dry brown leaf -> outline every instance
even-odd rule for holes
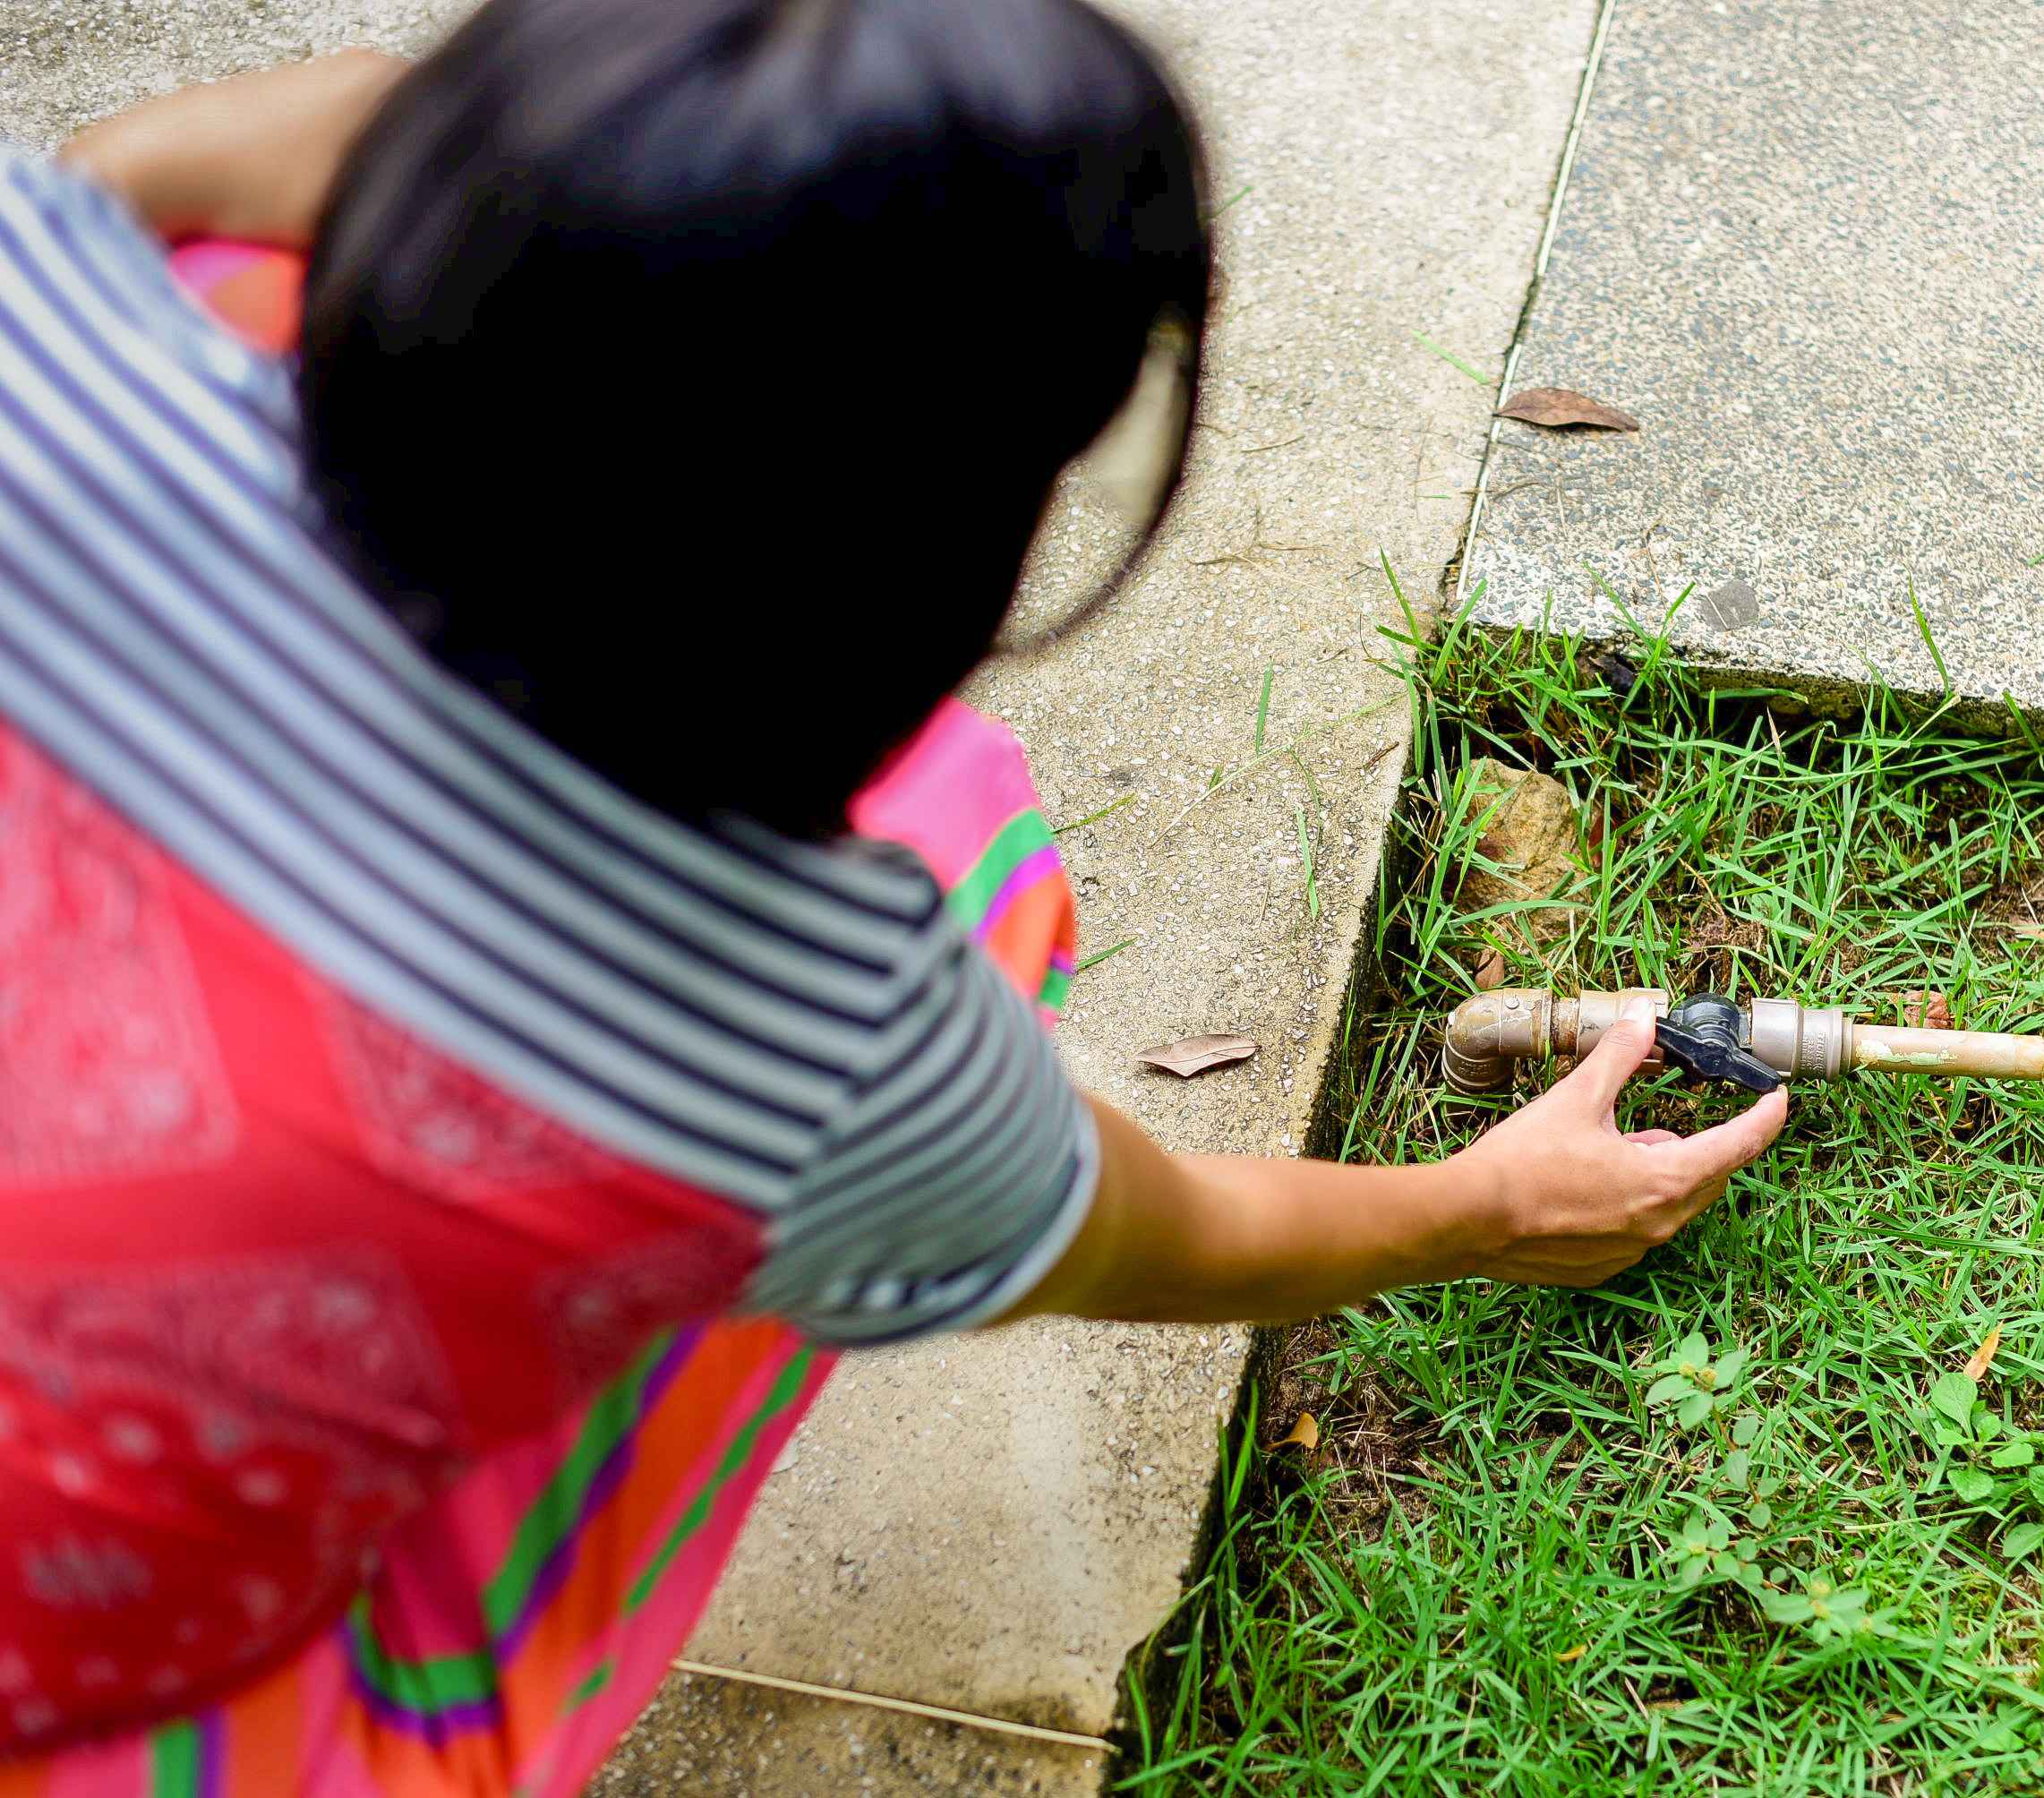
[[[1630,432],[1639,430],[1638,421],[1625,412],[1595,400],[1578,391],[1563,388],[1528,388],[1511,397],[1499,410],[1498,415],[1551,428],[1586,425]]]
[[[1297,1445],[1309,1453],[1319,1446],[1320,1430],[1314,1415],[1309,1411],[1302,1411],[1289,1433],[1278,1446]]]
[[[1965,1366],[1964,1372],[1967,1377],[1977,1383],[1983,1379],[1992,1364],[2002,1337],[2001,1327],[1997,1324],[1990,1329]]]
[[[1258,1053],[1259,1044],[1244,1035],[1215,1034],[1192,1037],[1156,1046],[1140,1052],[1136,1059],[1187,1078],[1210,1068],[1246,1059]]]
[[[1475,972],[1474,984],[1479,991],[1494,990],[1504,983],[1507,974],[1506,963],[1501,954],[1494,948],[1486,952]]]
[[[1903,993],[1901,997],[1903,1023],[1910,1028],[1937,1030],[1954,1029],[1954,1019],[1948,997],[1944,993],[1913,990]]]
[[[2006,928],[2011,935],[2031,940],[2044,940],[2044,922],[2023,920],[2009,923]]]
[[[1554,1656],[1557,1664],[1566,1665],[1580,1659],[1586,1655],[1587,1645],[1584,1642]]]

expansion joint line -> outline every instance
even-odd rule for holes
[[[1604,47],[1619,0],[1603,0],[1572,117],[1566,135],[1554,186],[1525,304],[1517,321],[1495,402],[1501,406],[1514,390],[1518,364],[1534,304],[1541,289],[1569,188],[1581,132],[1590,106]],[[1451,618],[1460,616],[1465,605],[1470,567],[1481,527],[1501,422],[1493,408],[1458,566]]]
[[[671,1664],[673,1669],[695,1676],[732,1682],[795,1694],[840,1701],[1026,1739],[1111,1753],[1112,1744],[1101,1737],[1051,1728],[953,1708],[679,1658]]]

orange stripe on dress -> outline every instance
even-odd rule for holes
[[[297,254],[263,246],[208,240],[180,246],[172,253],[169,262],[175,278],[232,330],[252,346],[278,355],[297,347],[301,332],[304,261]]]
[[[0,1798],[49,1798],[53,1781],[50,1768],[47,1760],[30,1764],[0,1764]]]
[[[1071,946],[1076,939],[1072,924],[1073,903],[1069,886],[1060,870],[1053,872],[1016,895],[983,938],[980,946],[1030,997],[1035,997],[1053,948]]]
[[[355,1768],[323,1764],[312,1789],[324,1796],[329,1791],[353,1798],[356,1791],[381,1798],[436,1798],[448,1794],[501,1794],[513,1789],[502,1736],[494,1731],[454,1732],[438,1744],[381,1724],[352,1692],[335,1725],[336,1746],[358,1757]],[[358,1772],[361,1777],[348,1782],[345,1774]]]
[[[222,1709],[224,1776],[220,1790],[223,1798],[241,1798],[241,1794],[296,1792],[304,1781],[303,1751],[306,1741],[302,1672],[293,1663],[235,1696]]]

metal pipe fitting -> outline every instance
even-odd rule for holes
[[[1808,1008],[1792,1000],[1757,998],[1750,1003],[1750,1051],[1784,1077],[1830,1080],[1841,1079],[1852,1066],[1853,1019],[1841,1008]]]
[[[1785,1078],[1833,1081],[1859,1069],[2044,1081],[2044,1035],[1902,1029],[1860,1023],[1842,1008],[1807,1007],[1791,999],[1758,998],[1748,1008],[1745,1049]],[[1510,1083],[1513,1062],[1586,1056],[1632,1002],[1650,1002],[1657,1018],[1669,1016],[1670,995],[1660,989],[1587,992],[1565,999],[1542,989],[1513,989],[1478,994],[1457,1008],[1448,1021],[1442,1066],[1448,1085],[1458,1093],[1475,1095],[1500,1091]],[[1657,1049],[1644,1065],[1649,1071],[1663,1064]]]
[[[1618,992],[1586,991],[1575,998],[1560,999],[1545,989],[1509,989],[1477,995],[1459,1006],[1449,1019],[1443,1058],[1446,1081],[1452,1090],[1468,1096],[1498,1091],[1509,1084],[1513,1062],[1586,1055],[1635,1000],[1650,1003],[1656,1016],[1666,1016],[1671,1000],[1663,989],[1633,989]],[[1649,1066],[1660,1066],[1657,1050],[1649,1059]]]

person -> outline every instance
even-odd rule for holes
[[[1618,1131],[1613,1103],[1651,1040],[1632,1020],[1552,1091],[1443,1163],[1390,1169],[1173,1154],[1065,1077],[1039,1019],[1070,971],[1071,905],[1013,742],[947,698],[994,646],[1052,485],[1160,362],[1179,387],[1143,535],[1153,534],[1183,471],[1211,274],[1193,126],[1150,52],[1080,0],[494,0],[416,66],[357,53],[168,97],[81,135],[56,161],[0,160],[0,949],[9,997],[0,1037],[0,1793],[574,1792],[642,1705],[702,1606],[753,1490],[839,1348],[1052,1313],[1128,1320],[1299,1319],[1398,1285],[1467,1277],[1594,1285],[1672,1237],[1782,1127],[1779,1096],[1691,1138]],[[192,300],[166,247],[200,237],[306,252],[295,355],[257,348]]]

